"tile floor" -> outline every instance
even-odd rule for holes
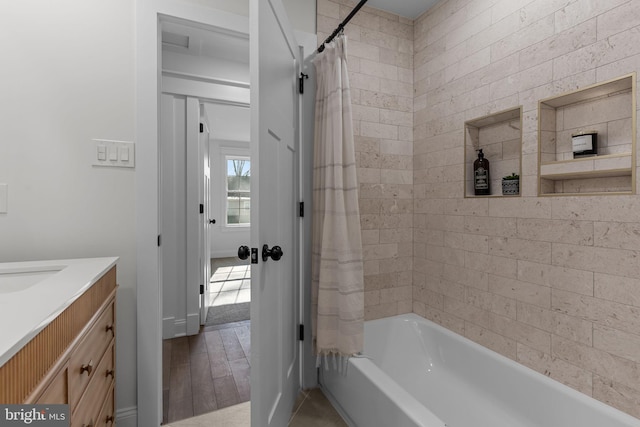
[[[347,427],[347,425],[323,394],[320,389],[311,389],[313,390],[302,391],[298,397],[291,419],[289,423],[289,427]],[[167,427],[198,427],[213,426],[236,427],[250,427],[250,402],[240,404],[223,409],[214,412],[172,423]]]
[[[237,265],[233,266],[228,266],[214,267],[209,287],[211,306],[216,306],[249,302],[251,298],[250,280],[251,270],[250,265]]]

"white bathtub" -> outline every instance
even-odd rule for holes
[[[458,427],[640,427],[640,420],[630,416],[555,381],[414,314],[365,322],[365,355],[371,358],[351,358],[345,375],[321,367],[321,385],[326,395],[351,426],[364,427],[435,427],[439,426]]]

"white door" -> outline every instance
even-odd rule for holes
[[[299,364],[297,335],[298,303],[298,289],[296,276],[299,260],[297,243],[296,190],[297,181],[294,177],[298,148],[297,131],[299,122],[297,80],[300,54],[280,0],[251,0],[250,16],[251,72],[251,135],[252,173],[251,237],[252,247],[258,249],[258,264],[252,264],[251,327],[252,346],[251,359],[251,419],[254,426],[286,426],[299,388]],[[279,261],[270,258],[263,262],[262,253],[264,244],[270,249],[279,245],[284,253]]]
[[[202,286],[200,289],[200,324],[204,325],[206,321],[208,309],[210,302],[209,288],[211,273],[210,237],[211,229],[210,192],[210,158],[209,127],[206,118],[204,107],[200,104],[200,123],[199,146],[199,157],[198,161],[200,166],[199,174],[201,178],[200,191],[201,203],[203,207],[203,214],[200,215],[202,231],[200,235],[200,254],[202,278]]]

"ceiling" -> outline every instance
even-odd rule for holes
[[[441,0],[368,0],[366,4],[368,7],[372,7],[396,14],[407,18],[414,19],[421,15],[426,11],[438,3]]]

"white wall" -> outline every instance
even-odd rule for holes
[[[289,16],[293,29],[309,33],[316,33],[316,0],[281,0]],[[205,5],[229,12],[239,14],[245,16],[249,16],[249,0],[187,0],[193,3]]]
[[[96,138],[132,141],[134,136],[134,28],[133,0],[64,0],[53,2],[25,0],[0,3],[0,27],[4,36],[0,40],[3,63],[0,73],[0,92],[2,96],[0,107],[0,182],[9,184],[9,209],[7,214],[0,214],[0,262],[45,259],[119,255],[117,280],[120,286],[117,303],[117,408],[123,409],[136,406],[136,379],[135,293],[136,283],[134,169],[92,168],[91,138]]]

